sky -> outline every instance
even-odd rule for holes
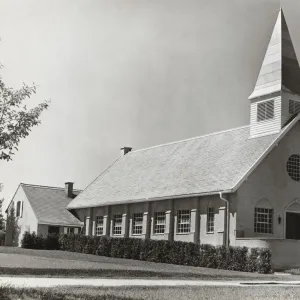
[[[83,189],[120,156],[120,147],[127,146],[139,149],[249,124],[249,97],[254,87],[280,6],[282,5],[298,57],[300,52],[300,1],[294,0],[230,0],[52,0],[0,0],[0,63],[5,66],[0,72],[7,86],[18,88],[24,81],[28,84],[35,82],[38,86],[37,94],[28,102],[32,105],[51,99],[50,109],[43,113],[41,126],[34,127],[30,135],[20,143],[19,150],[10,162],[0,161],[0,181],[5,185],[1,195],[5,198],[4,207],[9,203],[20,182],[32,184],[63,187],[66,181],[74,181],[74,188]]]

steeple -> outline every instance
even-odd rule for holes
[[[300,68],[290,34],[282,9],[280,9],[274,29],[264,58],[254,90],[249,99],[251,102],[251,136],[256,136],[278,132],[283,127],[293,114],[298,113],[300,108],[300,94]]]

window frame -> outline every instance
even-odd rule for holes
[[[17,201],[16,206],[16,217],[21,217],[21,211],[22,201]]]
[[[176,233],[179,234],[189,234],[191,231],[191,210],[189,209],[185,209],[183,210],[177,210],[177,228]],[[188,221],[183,220],[184,215],[185,216],[188,216]]]
[[[289,114],[298,114],[300,111],[300,102],[292,99],[289,99]]]
[[[214,233],[215,227],[215,208],[213,207],[207,207],[207,214],[206,231],[208,233]]]
[[[254,210],[254,232],[260,234],[273,234],[274,214],[274,210],[273,208],[255,207]]]
[[[113,224],[112,233],[114,236],[118,236],[122,235],[122,224],[123,218],[122,214],[114,214],[113,217]],[[115,221],[118,220],[118,222]]]
[[[97,215],[95,219],[95,236],[100,236],[104,235],[104,216],[102,215]]]
[[[73,227],[66,227],[67,229],[67,234],[74,234],[75,228]]]
[[[140,213],[134,213],[132,217],[132,235],[142,235],[143,231],[143,212],[138,212]]]
[[[258,123],[265,121],[269,121],[274,119],[275,111],[275,104],[274,100],[265,100],[267,101],[258,102],[257,105],[257,112],[256,119]]]
[[[294,181],[299,182],[300,180],[300,155],[298,154],[291,154],[288,159],[286,165],[286,170],[290,178]]]
[[[166,226],[166,212],[158,211],[159,212],[154,212],[154,223],[153,234],[165,234]],[[160,218],[164,221],[160,223],[158,222]]]

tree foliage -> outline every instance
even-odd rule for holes
[[[1,231],[5,231],[5,221],[4,217],[2,213],[0,213],[0,231],[3,230]]]
[[[28,136],[33,126],[39,125],[41,122],[40,118],[42,112],[48,108],[49,101],[45,101],[30,109],[26,105],[26,100],[30,99],[31,96],[36,93],[36,85],[30,86],[24,83],[20,89],[14,89],[6,86],[0,76],[0,158],[9,161],[18,149],[18,147],[20,140]]]
[[[15,214],[15,209],[14,205],[11,205],[10,209],[8,210],[6,228],[6,238],[8,238],[6,241],[6,245],[10,246],[14,245],[18,245],[18,240],[19,228],[17,218]]]

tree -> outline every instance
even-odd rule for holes
[[[28,136],[32,127],[41,124],[40,117],[42,112],[47,109],[49,105],[49,101],[45,101],[32,108],[28,109],[25,103],[32,95],[36,93],[36,85],[29,86],[24,83],[20,89],[15,90],[6,86],[0,76],[0,158],[8,161],[11,160],[15,150],[18,151],[18,147],[20,140]]]
[[[15,215],[15,209],[14,205],[11,205],[7,215],[6,232],[5,241],[5,245],[9,246],[13,246],[18,244],[18,240],[19,228],[16,216]]]
[[[2,213],[0,213],[0,231],[3,230],[1,231],[5,231],[5,221],[4,217]]]

